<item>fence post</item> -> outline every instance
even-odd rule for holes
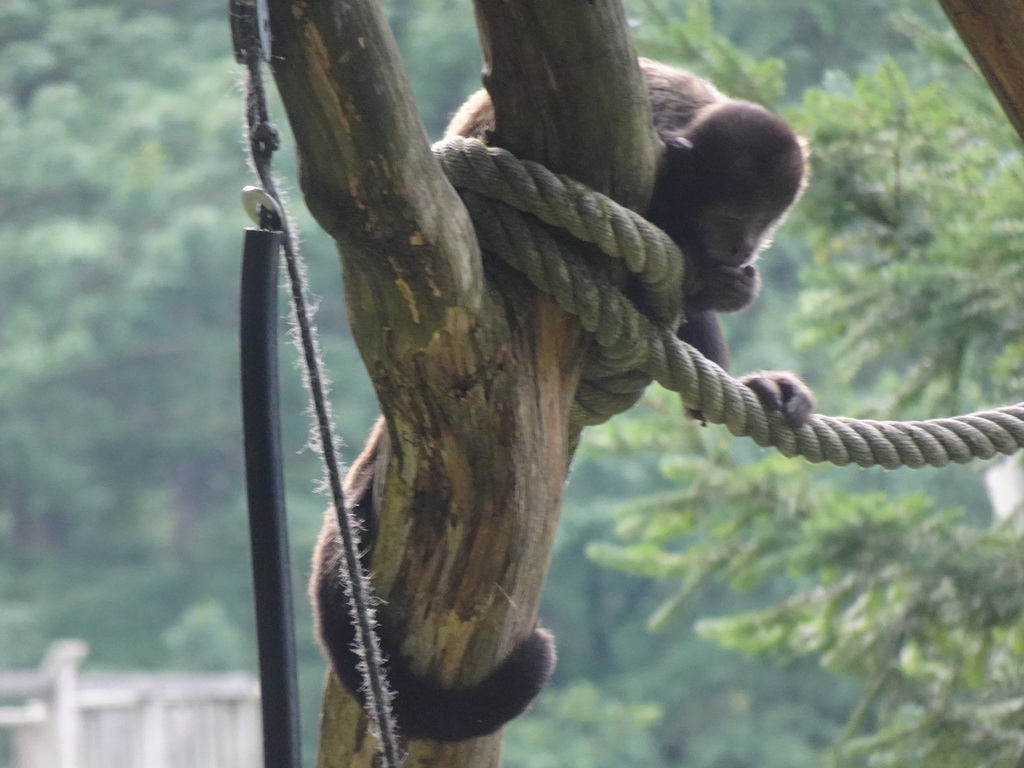
[[[79,768],[79,732],[80,716],[77,699],[78,667],[88,654],[88,645],[82,640],[64,640],[53,643],[41,666],[41,670],[49,679],[51,683],[49,694],[47,727],[51,735],[55,758],[54,768]]]

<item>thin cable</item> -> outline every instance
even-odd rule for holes
[[[366,708],[378,731],[377,735],[386,768],[396,768],[400,765],[395,724],[389,705],[391,696],[384,675],[384,665],[372,617],[372,600],[368,580],[360,565],[358,529],[348,512],[344,497],[335,439],[325,392],[326,387],[319,360],[316,333],[307,304],[303,265],[294,245],[287,217],[282,213],[276,223],[282,234],[282,245],[306,376],[305,383],[313,403],[315,442],[325,463],[328,490],[337,516],[344,557],[343,576],[353,622],[356,628],[356,648],[365,660],[364,668]],[[279,133],[269,119],[260,66],[258,38],[246,46],[245,61],[248,72],[246,95],[246,118],[252,163],[265,192],[283,209],[271,173],[271,156],[279,145]]]

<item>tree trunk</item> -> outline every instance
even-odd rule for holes
[[[374,590],[385,602],[380,621],[398,638],[416,670],[452,686],[480,680],[532,628],[549,561],[574,436],[568,434],[568,417],[586,344],[578,323],[514,276],[489,283],[467,213],[431,155],[390,31],[373,0],[270,1],[275,75],[298,145],[302,191],[315,218],[339,244],[352,332],[374,383],[388,427],[377,467],[377,505],[381,518],[373,565]],[[492,93],[502,142],[522,155],[574,176],[630,206],[643,207],[653,182],[656,148],[645,92],[620,2],[552,3],[548,0],[476,0],[487,82]],[[359,707],[330,679],[325,693],[318,766],[371,767],[375,747]],[[459,744],[409,742],[407,765],[487,768],[500,762],[500,734]]]
[[[1024,4],[1019,0],[939,0],[946,14],[978,64],[1018,134],[1024,139]]]

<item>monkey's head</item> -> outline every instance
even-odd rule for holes
[[[782,120],[757,104],[726,99],[701,108],[691,123],[675,136],[662,136],[667,146],[647,217],[667,232],[689,258],[705,262],[709,260],[734,267],[748,264],[769,244],[773,232],[805,187],[806,146]]]

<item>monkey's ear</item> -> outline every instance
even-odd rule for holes
[[[693,143],[687,138],[681,135],[675,135],[677,136],[668,137],[665,141],[670,149],[688,151],[693,149]]]
[[[672,192],[671,199],[678,202],[676,197],[688,189],[692,191],[695,172],[695,163],[698,155],[691,140],[684,135],[679,134],[672,136],[662,137],[665,145],[665,149],[661,160],[661,168],[660,175],[663,182],[668,184]],[[694,213],[690,206],[685,209],[690,214]]]

